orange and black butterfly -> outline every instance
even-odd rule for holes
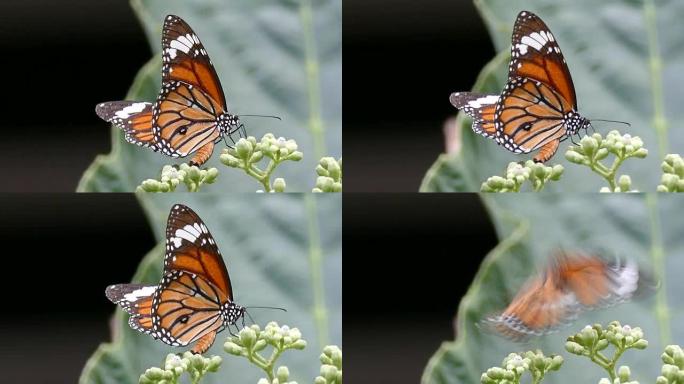
[[[165,154],[175,158],[194,154],[189,164],[199,166],[208,160],[213,151],[215,143],[227,136],[233,141],[231,134],[238,132],[240,137],[246,136],[244,127],[237,116],[229,113],[220,81],[204,47],[189,25],[177,16],[169,15],[165,20],[162,35],[162,87],[155,103],[132,101],[117,101],[101,103],[96,106],[96,112],[99,117],[123,130],[127,141]]]
[[[539,150],[534,158],[534,162],[545,162],[555,154],[560,142],[590,127],[590,121],[579,114],[573,81],[564,58],[554,36],[544,22],[536,15],[527,11],[519,13],[513,29],[511,53],[508,80],[501,95],[492,95],[463,92],[452,93],[449,100],[452,104],[473,118],[472,128],[477,133],[490,138],[514,153],[528,153]]]
[[[617,260],[609,262],[600,257],[581,253],[557,253],[551,262],[541,274],[529,280],[518,293],[503,313],[484,319],[481,324],[485,329],[492,330],[505,337],[517,341],[522,341],[531,336],[540,336],[551,332],[575,319],[582,311],[604,307],[628,300],[645,287],[653,287],[648,278],[639,268],[635,262]]]
[[[217,333],[232,325],[242,318],[244,323],[245,308],[234,302],[230,278],[218,247],[206,226],[194,211],[183,205],[175,205],[169,215],[166,232],[166,249],[162,281],[157,285],[129,284],[118,284],[107,287],[105,293],[109,300],[119,305],[130,314],[129,325],[134,329],[147,334],[172,346],[185,346],[194,342],[198,342],[191,350],[195,353],[203,353],[212,345]]]

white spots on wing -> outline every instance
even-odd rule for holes
[[[480,108],[484,105],[488,105],[495,104],[497,101],[499,97],[498,95],[486,95],[488,96],[477,98],[479,99],[472,100],[468,102],[468,105],[472,108]]]
[[[541,50],[542,46],[541,42],[540,44],[536,39],[534,39],[530,36],[524,36],[521,40],[521,45],[525,46],[529,46],[537,50],[537,51]]]
[[[171,60],[175,58],[177,54],[177,50],[173,48],[167,48],[166,52]]]
[[[172,241],[174,248],[178,248],[181,246],[182,242],[182,238],[178,237],[173,237],[169,239]]]
[[[190,47],[185,45],[178,40],[172,40],[170,43],[170,47],[173,48],[177,49],[187,54],[190,50]]]
[[[147,103],[142,102],[140,103],[134,103],[126,107],[121,110],[116,112],[115,115],[118,118],[122,119],[126,119],[130,116],[136,113],[138,113],[144,110],[147,104]]]
[[[130,302],[134,302],[139,300],[140,298],[149,296],[153,294],[156,288],[155,286],[146,286],[148,287],[143,287],[133,291],[133,292],[124,295],[124,299]]]
[[[638,265],[634,262],[630,260],[626,264],[619,272],[619,275],[617,279],[619,285],[614,292],[617,296],[622,297],[628,298],[636,291],[638,283],[639,277]]]
[[[527,53],[527,49],[528,45],[524,44],[518,44],[517,43],[516,48],[520,53],[521,55],[525,55]]]
[[[189,48],[193,47],[194,43],[194,42],[189,39],[188,38],[188,37],[192,38],[190,34],[183,36],[179,36],[177,39],[177,41]]]

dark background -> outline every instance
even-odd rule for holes
[[[444,340],[452,340],[454,336],[453,322],[459,302],[469,286],[483,257],[498,243],[493,228],[477,194],[440,195],[434,194],[360,194],[345,194],[343,203],[344,293],[343,313],[344,317],[344,342],[346,381],[354,383],[418,383],[426,363]]]
[[[457,113],[447,99],[451,92],[471,89],[481,68],[494,56],[494,50],[487,31],[471,0],[467,0],[343,0],[343,105],[345,172],[345,191],[417,191],[424,174],[440,153],[444,153],[443,124],[447,118]]]
[[[152,55],[143,31],[128,1],[116,0],[23,0],[0,2],[0,50],[3,58],[0,62],[0,72],[2,76],[2,136],[0,146],[4,182],[0,182],[0,191],[74,191],[81,175],[97,154],[110,152],[110,126],[98,118],[94,112],[95,105],[103,101],[123,99],[138,70]]]
[[[155,246],[155,240],[134,194],[6,194],[0,194],[0,241],[2,245],[2,304],[0,308],[0,366],[3,383],[76,383],[84,364],[100,343],[110,339],[109,328],[110,319],[116,308],[105,298],[104,291],[108,284],[129,282],[143,256]]]

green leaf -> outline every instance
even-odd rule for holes
[[[444,342],[428,363],[421,381],[425,384],[448,383],[476,383],[487,368],[499,365],[508,353],[539,348],[547,355],[560,353],[566,361],[560,371],[544,382],[553,383],[595,383],[606,373],[587,360],[568,354],[564,349],[565,339],[588,324],[599,323],[606,324],[613,320],[642,328],[649,345],[647,350],[626,352],[620,363],[631,367],[634,381],[650,382],[658,375],[661,364],[660,356],[666,345],[680,343],[684,336],[684,297],[680,294],[684,289],[684,280],[679,276],[684,267],[684,240],[681,235],[684,225],[681,219],[681,200],[673,196],[632,194],[623,196],[595,194],[590,199],[581,195],[486,195],[482,196],[501,241],[485,258],[471,286],[458,307],[456,340]],[[636,261],[657,278],[660,284],[655,294],[643,296],[628,303],[583,314],[571,326],[551,335],[534,339],[523,345],[480,330],[475,324],[485,317],[504,309],[527,279],[548,261],[549,254],[559,247],[566,250],[596,251],[608,257],[626,257]]]
[[[322,156],[341,157],[341,6],[339,1],[285,0],[266,2],[243,0],[225,2],[210,0],[192,1],[170,0],[133,0],[132,4],[146,31],[155,57],[140,70],[126,98],[132,100],[154,101],[160,88],[161,72],[160,47],[162,22],[167,14],[178,14],[191,25],[207,49],[226,93],[230,112],[238,114],[265,114],[281,116],[283,120],[244,117],[244,121],[248,134],[257,137],[270,132],[296,141],[304,155],[302,162],[282,165],[273,177],[284,177],[290,191],[309,191],[315,179],[314,169]],[[125,142],[119,129],[112,127],[112,153],[98,156],[85,172],[78,186],[78,191],[86,192],[109,191],[132,191],[145,179],[158,177],[163,165],[179,163],[190,159],[174,159]],[[257,191],[262,186],[239,171],[223,166],[218,159],[222,146],[218,144],[211,159],[203,168],[216,167],[221,171],[215,184],[205,187],[202,191]]]
[[[666,154],[684,145],[684,131],[675,128],[684,117],[684,110],[679,107],[684,101],[684,97],[679,90],[679,69],[684,63],[684,56],[672,53],[680,51],[684,27],[676,19],[684,10],[684,3],[675,1],[656,2],[652,0],[636,2],[627,0],[604,2],[581,0],[561,3],[551,0],[477,0],[476,3],[493,39],[496,50],[500,52],[482,71],[472,91],[499,94],[503,88],[507,74],[511,34],[516,15],[523,10],[532,11],[541,17],[550,27],[562,49],[572,75],[578,98],[579,112],[587,118],[619,120],[630,122],[631,127],[605,122],[594,122],[596,129],[604,135],[614,129],[642,138],[650,153],[646,159],[625,163],[620,172],[631,176],[633,188],[642,191],[655,190],[660,176],[657,171]],[[530,159],[534,154],[516,155],[497,145],[494,140],[484,138],[472,132],[469,119],[461,119],[460,126],[463,142],[461,153],[450,156],[447,162],[441,156],[424,178],[422,191],[430,191],[432,186],[439,185],[441,191],[479,191],[481,183],[491,176],[503,174],[509,162]],[[550,192],[597,192],[603,184],[603,180],[582,167],[570,163],[563,157],[571,140],[566,140],[547,165],[564,164],[565,171],[561,180],[544,189]]]
[[[156,237],[162,242],[169,210],[176,203],[186,204],[200,215],[216,239],[228,267],[237,303],[248,306],[278,306],[286,308],[287,312],[254,309],[249,312],[262,328],[271,320],[300,329],[309,346],[302,351],[288,351],[279,361],[279,365],[289,366],[292,381],[309,382],[317,375],[320,368],[319,355],[326,344],[341,344],[341,199],[339,195],[316,196],[309,194],[282,195],[246,194],[231,199],[221,195],[182,194],[182,198],[172,195],[152,195],[144,194],[142,202]],[[127,323],[128,314],[111,306],[115,312],[112,343],[103,343],[85,365],[80,383],[138,383],[138,377],[148,368],[162,365],[167,354],[186,351],[191,348],[173,348],[131,329]],[[218,335],[215,343],[204,356],[221,355],[223,362],[218,372],[207,376],[201,383],[255,383],[264,373],[245,359],[227,354],[221,349],[229,333],[225,331]],[[162,272],[163,242],[145,256],[132,282],[158,283]]]

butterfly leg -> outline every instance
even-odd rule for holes
[[[216,337],[216,332],[214,331],[203,336],[199,339],[195,345],[191,350],[192,353],[197,354],[202,354],[208,350],[213,344]]]
[[[214,146],[214,142],[209,142],[198,149],[194,157],[191,159],[190,164],[192,166],[199,166],[205,163],[213,153]]]
[[[549,160],[556,152],[561,141],[557,139],[547,143],[542,147],[537,154],[533,159],[533,161],[539,163],[543,163]]]

